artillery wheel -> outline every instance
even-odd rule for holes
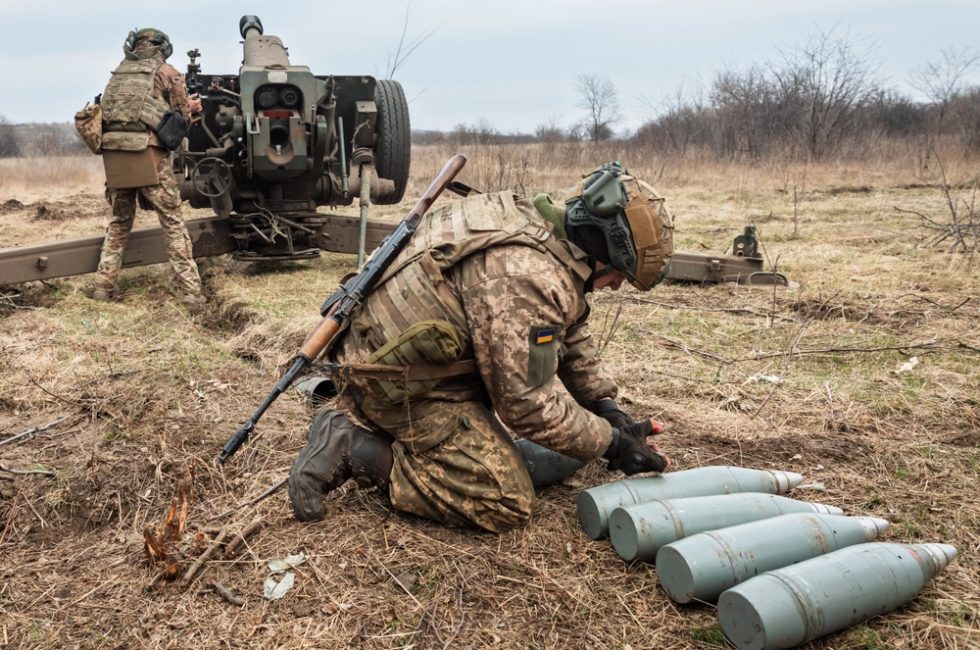
[[[220,198],[230,191],[233,176],[230,166],[224,161],[215,157],[207,157],[196,162],[191,170],[191,180],[196,191],[207,198]]]
[[[379,196],[375,199],[376,204],[398,204],[403,198],[409,177],[411,146],[410,122],[407,101],[401,84],[393,80],[377,80],[375,88],[375,101],[378,112],[375,151],[375,164],[379,176],[394,181],[394,190]]]

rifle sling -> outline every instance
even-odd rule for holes
[[[330,364],[329,369],[332,376],[337,378],[356,377],[410,381],[423,381],[436,380],[475,374],[478,372],[475,360],[468,359],[445,364],[416,364],[409,366],[378,364]]]

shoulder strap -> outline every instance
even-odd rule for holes
[[[351,377],[382,379],[400,379],[406,381],[421,381],[436,380],[475,374],[478,372],[475,359],[467,359],[445,364],[414,364],[410,366],[379,364],[324,364],[333,379],[347,379]]]

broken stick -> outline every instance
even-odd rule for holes
[[[250,523],[239,533],[233,537],[226,546],[224,554],[226,558],[230,558],[234,557],[250,536],[259,530],[264,524],[264,518],[258,517]]]
[[[190,584],[194,577],[203,565],[218,548],[223,544],[228,531],[226,526],[218,534],[206,549],[188,569],[183,576],[181,580],[182,584],[186,586]]]

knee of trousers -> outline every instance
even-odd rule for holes
[[[393,444],[395,459],[392,475],[391,499],[394,507],[453,525],[471,525],[488,531],[499,532],[523,526],[531,516],[534,500],[534,489],[521,456],[511,440],[492,425],[490,413],[481,406],[459,404],[444,406],[438,414],[414,423],[417,433],[423,435],[427,426],[439,426],[443,433],[450,431],[440,443],[423,451],[411,451],[410,447],[400,442]]]

